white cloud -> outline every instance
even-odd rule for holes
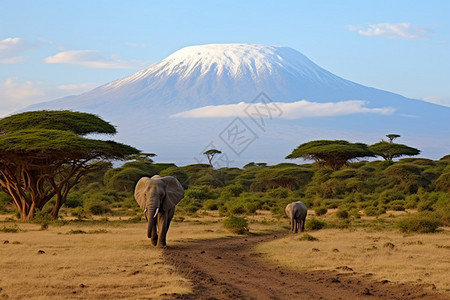
[[[26,41],[25,39],[17,38],[7,38],[0,41],[0,63],[6,63],[8,64],[21,62],[25,60],[26,58],[18,55],[18,54],[35,47],[35,45]]]
[[[356,25],[348,25],[347,28],[352,31],[356,31],[360,34],[366,36],[378,36],[387,38],[392,39],[403,39],[407,40],[424,39],[429,39],[430,30],[429,29],[413,26],[409,23],[380,23],[378,24],[369,24],[368,27],[363,28],[362,26]]]
[[[426,97],[421,100],[423,100],[432,103],[445,106],[450,107],[450,97],[445,97],[433,96],[431,97]]]
[[[111,57],[105,57],[100,51],[92,50],[74,50],[70,51],[66,51],[60,52],[53,56],[47,57],[44,61],[48,63],[63,63],[77,65],[90,68],[116,69],[120,69],[137,68],[143,67],[144,63],[137,61],[125,61],[120,59],[115,55],[111,55]]]
[[[2,117],[15,112],[28,106],[40,102],[47,101],[74,94],[79,94],[91,89],[98,85],[93,83],[69,84],[56,87],[49,86],[42,82],[28,81],[22,81],[16,77],[12,77],[3,82],[0,82],[0,117]]]
[[[58,86],[58,89],[71,92],[82,92],[90,90],[99,85],[95,83],[80,83],[78,84],[70,84]]]
[[[272,109],[261,103],[246,103],[242,102],[237,104],[210,106],[207,106],[174,114],[172,117],[179,118],[208,118],[231,117],[247,117],[246,111],[257,111],[264,112],[268,117],[269,111],[281,111],[281,114],[271,115],[272,118],[279,117],[289,119],[297,119],[315,117],[322,117],[354,114],[369,113],[388,115],[393,113],[395,109],[390,107],[376,108],[370,108],[364,107],[367,103],[366,101],[356,100],[343,101],[334,103],[335,102],[319,103],[302,100],[291,103],[286,103],[276,102],[267,105],[276,105],[277,109]]]
[[[27,58],[22,56],[14,56],[12,57],[11,57],[0,59],[0,63],[7,64],[12,64],[19,63],[25,61],[26,61]]]
[[[130,47],[139,48],[144,48],[144,49],[149,47],[149,45],[145,43],[139,43],[131,42],[127,42],[126,45]]]

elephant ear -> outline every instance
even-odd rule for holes
[[[147,198],[146,195],[149,188],[150,187],[151,179],[147,177],[142,177],[138,182],[136,185],[134,193],[135,200],[136,200],[140,208],[144,210],[147,208],[146,205]]]
[[[175,205],[179,203],[184,196],[184,190],[180,182],[174,177],[170,176],[165,176],[167,177],[161,177],[160,180],[163,180],[166,186],[166,191],[165,189],[166,194],[163,206],[167,210],[172,208],[176,206]]]

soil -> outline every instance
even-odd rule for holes
[[[263,254],[251,251],[258,243],[265,242],[282,236],[287,233],[273,233],[269,235],[258,235],[192,242],[187,242],[181,245],[171,246],[164,251],[165,260],[193,282],[193,294],[185,295],[165,295],[171,298],[182,299],[342,299],[428,299],[439,300],[450,299],[445,295],[436,293],[428,287],[418,285],[394,284],[387,281],[375,281],[370,279],[370,274],[363,275],[352,272],[351,268],[343,266],[336,270],[307,272],[294,271],[262,260]]]

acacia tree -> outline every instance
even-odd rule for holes
[[[213,166],[212,162],[215,155],[219,154],[223,153],[222,152],[216,149],[212,149],[205,151],[203,154],[207,157],[210,167],[213,168]]]
[[[256,174],[256,181],[260,182],[269,188],[283,187],[291,191],[296,187],[299,187],[307,184],[311,179],[313,175],[313,171],[298,167],[280,167],[277,166],[265,168]]]
[[[343,140],[317,140],[315,141],[311,141],[300,145],[295,149],[285,158],[290,159],[300,158],[313,160],[319,163],[319,166],[326,166],[336,171],[353,159],[373,156],[373,153],[369,149],[367,145],[362,143],[353,143]]]
[[[111,141],[90,139],[83,136],[93,133],[115,134],[116,130],[114,126],[94,115],[86,113],[67,111],[35,111],[16,114],[0,120],[0,186],[2,190],[10,194],[20,214],[21,220],[34,219],[35,209],[42,209],[46,203],[55,197],[55,203],[51,212],[51,217],[56,218],[61,207],[65,203],[68,192],[86,174],[102,167],[100,160],[117,160],[126,159],[129,155],[138,154],[138,150],[130,146]]]
[[[389,143],[392,143],[394,139],[398,138],[401,136],[398,134],[388,134],[385,136],[389,139]]]
[[[401,144],[397,144],[392,142],[381,141],[368,147],[376,156],[381,156],[386,160],[391,161],[395,158],[403,156],[414,156],[419,154],[421,152],[418,149]]]

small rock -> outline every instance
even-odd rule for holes
[[[386,284],[389,283],[389,280],[382,280],[381,282],[382,284]]]
[[[75,294],[78,292],[76,291],[71,292],[74,294]]]
[[[391,249],[394,249],[395,245],[393,243],[389,242],[388,242],[384,244],[383,247]]]
[[[46,252],[43,250],[38,250],[37,254],[38,253],[39,254],[43,254]]]
[[[333,283],[340,283],[341,282],[338,278],[334,278],[330,281]]]
[[[332,252],[340,252],[337,248],[333,248],[335,249],[332,249]]]
[[[216,256],[216,259],[222,259],[222,257],[220,256]]]
[[[203,250],[199,253],[204,254],[206,252]]]
[[[80,285],[81,288],[85,288],[86,287],[82,282]]]
[[[347,266],[338,266],[340,267],[336,267],[336,269],[340,269],[346,271],[353,271],[353,269]]]
[[[363,291],[363,295],[373,295],[368,288],[365,288],[364,293]]]
[[[140,273],[140,271],[138,270],[135,271],[130,274],[132,275],[136,275]]]
[[[9,244],[9,240],[6,240],[2,243],[5,244]]]
[[[321,250],[317,248],[312,248],[312,251],[314,252],[318,252]]]

